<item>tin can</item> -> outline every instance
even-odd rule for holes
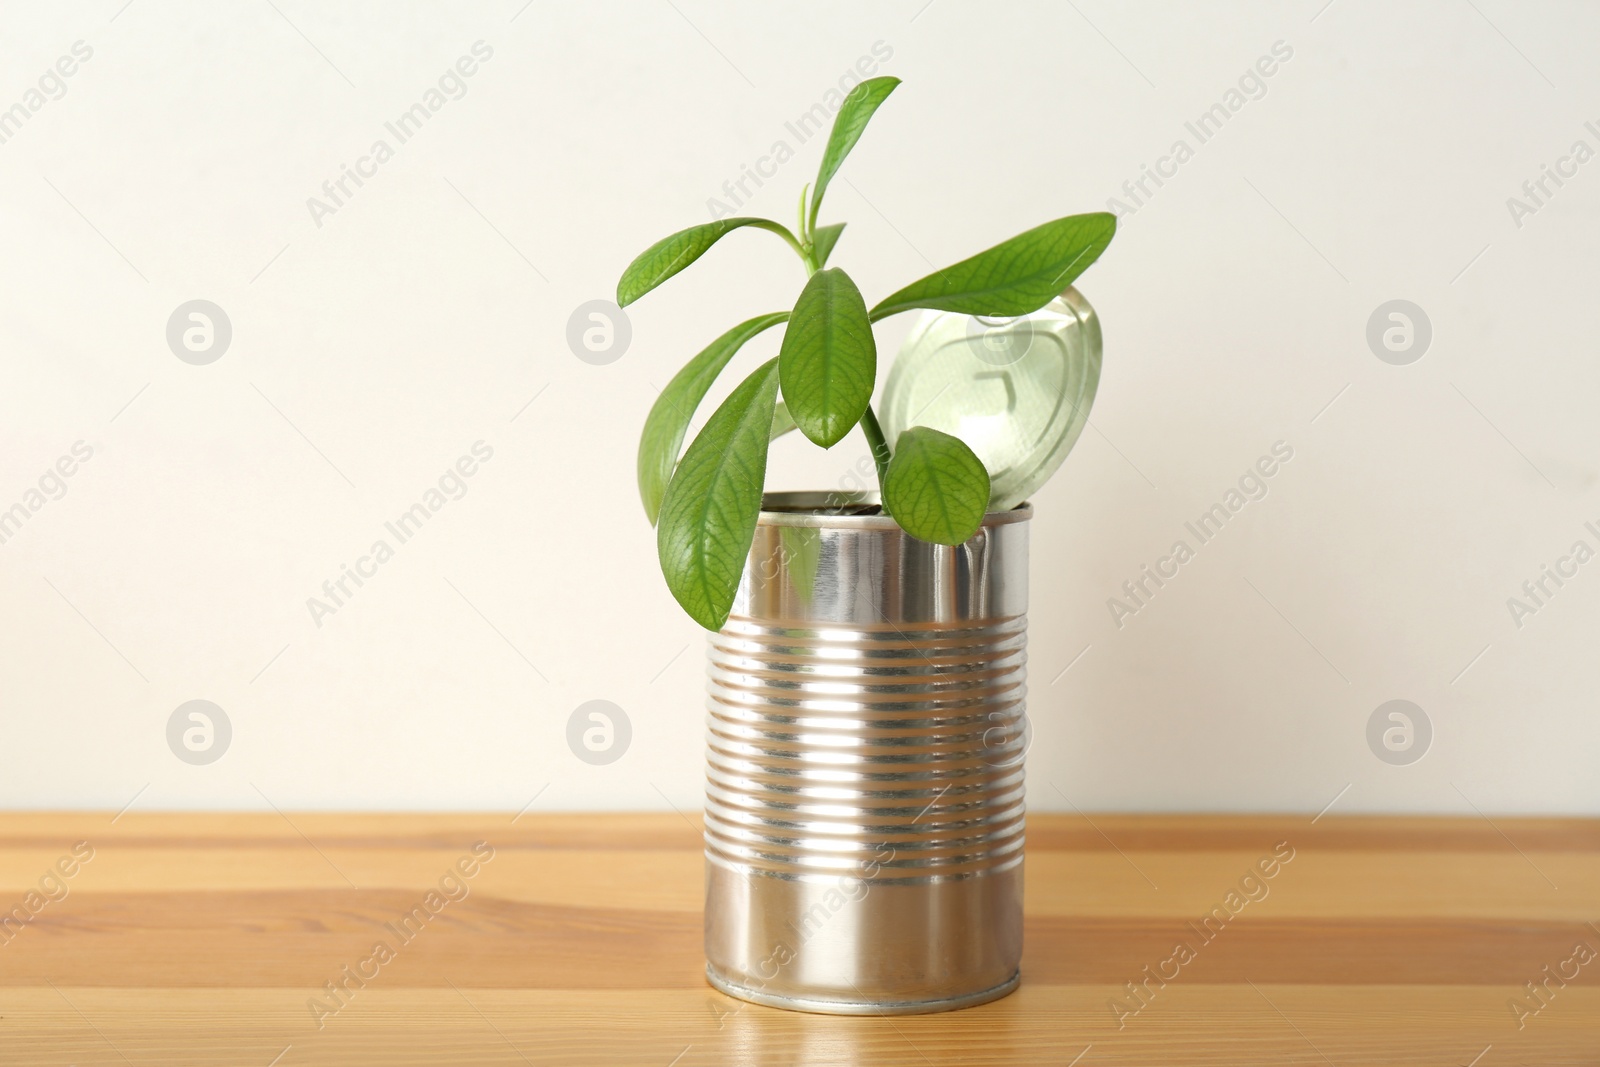
[[[890,1014],[948,1010],[996,999],[1017,987],[1022,938],[1028,505],[987,516],[978,532],[962,546],[941,546],[913,539],[863,498],[785,493],[767,495],[733,611],[722,631],[708,636],[708,690],[705,943],[708,981],[733,997],[784,1008],[838,1014]]]

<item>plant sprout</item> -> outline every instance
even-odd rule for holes
[[[626,306],[686,268],[729,232],[749,226],[776,234],[801,258],[808,276],[792,310],[759,315],[726,331],[687,363],[664,389],[646,419],[638,450],[638,483],[646,514],[657,527],[659,560],[670,591],[690,616],[707,629],[720,629],[729,615],[759,519],[770,440],[791,426],[822,448],[830,448],[860,424],[877,468],[883,510],[914,538],[957,546],[977,532],[990,499],[990,478],[978,456],[959,438],[925,426],[910,427],[890,447],[872,406],[878,364],[872,324],[904,310],[929,309],[974,315],[1012,318],[1037,311],[1061,293],[1105,250],[1115,233],[1115,216],[1102,212],[1068,216],[1046,223],[906,286],[870,308],[846,271],[827,265],[845,223],[817,224],[827,188],[875,112],[900,82],[883,76],[856,85],[839,108],[815,183],[801,192],[797,232],[774,220],[752,217],[722,219],[679,231],[651,246],[630,264],[617,284],[617,304]],[[680,457],[679,453],[695,410],[721,372],[748,341],[778,324],[786,324],[779,355],[752,371],[718,407]]]

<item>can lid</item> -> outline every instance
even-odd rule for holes
[[[1055,473],[1083,431],[1097,389],[1101,365],[1102,337],[1097,314],[1076,289],[1069,289],[1043,309],[1019,318],[991,319],[947,312],[925,312],[902,345],[886,383],[881,417],[890,443],[911,426],[927,426],[962,438],[983,461],[991,477],[990,511],[1007,511],[1033,494]]]

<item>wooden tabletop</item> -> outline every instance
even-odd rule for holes
[[[991,1005],[943,1015],[857,1019],[799,1014],[743,1004],[714,992],[702,979],[700,831],[680,815],[457,815],[145,814],[0,814],[0,906],[26,918],[0,924],[0,1063],[33,1065],[588,1064],[694,1067],[698,1065],[1107,1064],[1542,1065],[1600,1065],[1600,820],[1029,816],[1026,949],[1021,990]],[[1277,856],[1273,877],[1260,877],[1260,861]]]

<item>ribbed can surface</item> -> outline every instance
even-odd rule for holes
[[[882,515],[819,513],[820,497],[769,493],[733,612],[721,633],[708,636],[708,722],[706,947],[710,980],[732,994],[770,1004],[831,1012],[930,1011],[989,1000],[1014,987],[1020,955],[1028,507],[989,516],[974,538],[954,548],[916,541]]]

